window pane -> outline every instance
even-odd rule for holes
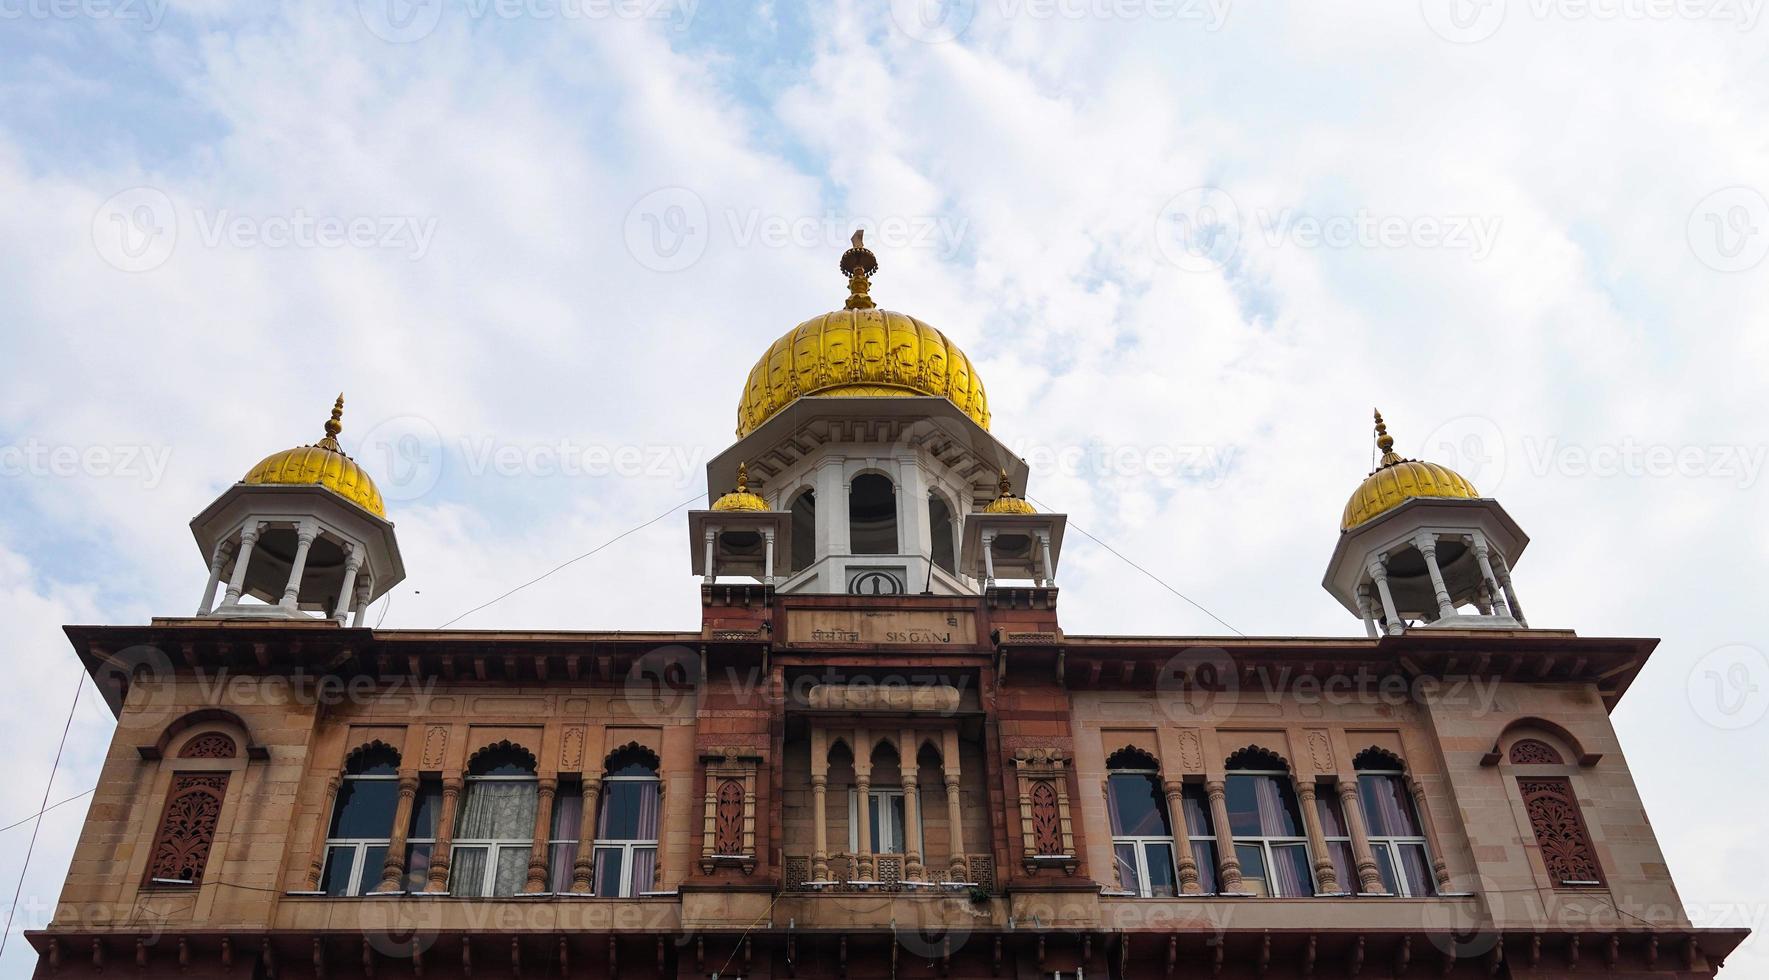
[[[595,895],[605,897],[618,897],[621,893],[622,867],[622,850],[618,848],[596,848],[593,872]]]
[[[1120,889],[1126,891],[1140,894],[1140,885],[1136,847],[1133,843],[1117,843],[1114,847],[1114,860]]]
[[[484,846],[454,846],[451,857],[449,894],[459,897],[481,897],[484,893],[484,882],[488,848]]]
[[[1341,802],[1332,787],[1320,787],[1317,791],[1316,799],[1317,811],[1321,823],[1324,836],[1329,838],[1350,836],[1344,817]]]
[[[578,843],[551,844],[549,855],[548,890],[558,893],[570,891],[573,885],[574,866],[578,849]]]
[[[905,799],[902,795],[892,794],[887,799],[890,822],[890,853],[900,854],[905,852]]]
[[[530,849],[518,846],[503,846],[498,848],[498,860],[493,894],[497,896],[506,896],[516,894],[522,891],[525,885]]]
[[[1261,836],[1261,828],[1256,783],[1259,777],[1230,773],[1225,780],[1225,796],[1231,837]]]
[[[880,817],[880,797],[875,794],[868,794],[867,804],[868,836],[869,846],[874,854],[883,851],[883,840],[881,836]]]
[[[1226,799],[1232,837],[1302,837],[1303,833],[1295,792],[1288,777],[1230,773],[1226,780]]]
[[[1384,890],[1390,894],[1399,894],[1390,848],[1384,844],[1378,844],[1373,847],[1375,859],[1381,874]]]
[[[657,840],[657,782],[647,781],[610,781],[603,795],[602,813],[597,838],[603,840]]]
[[[1197,866],[1200,891],[1206,894],[1215,894],[1220,890],[1217,875],[1217,853],[1214,841],[1194,838],[1191,842],[1193,858]]]
[[[1144,844],[1144,849],[1148,863],[1148,871],[1152,897],[1170,897],[1177,894],[1177,882],[1172,847],[1169,843],[1151,843]]]
[[[1400,776],[1363,774],[1359,776],[1360,793],[1372,836],[1416,837],[1422,835],[1417,823],[1409,794]]]
[[[408,845],[404,883],[405,890],[414,892],[428,890],[428,876],[434,844],[429,843],[416,843]]]
[[[397,782],[392,780],[367,780],[345,779],[339,787],[329,837],[333,839],[384,839],[389,838],[397,801]]]
[[[654,890],[655,860],[656,852],[655,848],[634,848],[632,852],[632,868],[630,876],[630,896],[636,897],[645,892]]]
[[[1306,897],[1315,894],[1306,846],[1301,844],[1276,845],[1272,849],[1272,860],[1271,877],[1276,894],[1285,897]]]
[[[1430,896],[1435,894],[1435,881],[1423,845],[1417,844],[1399,844],[1402,871],[1408,889],[1407,894],[1416,897]]]
[[[537,799],[537,784],[530,780],[469,780],[465,797],[457,824],[456,837],[460,839],[532,839]]]
[[[1151,775],[1134,773],[1116,773],[1109,776],[1109,798],[1114,836],[1139,836],[1172,837],[1171,824],[1157,778]]]
[[[358,889],[359,893],[366,893],[378,890],[384,870],[388,849],[386,844],[369,846],[365,848],[362,871]]]
[[[574,841],[579,838],[582,820],[583,796],[581,784],[575,783],[559,787],[555,797],[550,825],[550,841]]]
[[[1242,891],[1264,896],[1270,894],[1266,880],[1266,872],[1262,846],[1243,844],[1235,847],[1236,855],[1241,867],[1242,881]]]
[[[341,896],[347,894],[354,865],[355,847],[350,846],[328,848],[319,889],[329,896]]]
[[[1334,867],[1338,883],[1338,891],[1356,893],[1358,889],[1358,880],[1356,875],[1355,862],[1352,846],[1349,841],[1328,841],[1326,845],[1329,857]]]
[[[1189,835],[1194,841],[1212,839],[1215,835],[1214,823],[1208,801],[1207,790],[1203,785],[1194,783],[1185,783],[1182,788],[1184,817]]]
[[[442,789],[439,781],[433,778],[428,778],[420,781],[417,794],[414,800],[410,824],[408,830],[408,840],[434,840],[438,832],[441,805]]]

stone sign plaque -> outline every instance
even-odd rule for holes
[[[943,611],[881,611],[816,609],[792,611],[788,616],[787,643],[809,646],[859,644],[972,647],[977,643],[975,614],[967,610]]]

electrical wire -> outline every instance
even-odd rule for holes
[[[86,679],[86,671],[81,664],[75,691],[45,789],[40,807],[19,875],[14,898],[8,912],[5,930],[0,936],[0,955],[2,955],[10,935],[31,858],[41,825],[43,813],[47,811],[49,798],[64,750],[71,725]]]
[[[59,807],[93,793],[97,787],[92,787],[49,806],[33,814],[27,816],[13,823],[0,828],[0,832],[9,831],[29,822],[33,819]]]

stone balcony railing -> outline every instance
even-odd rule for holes
[[[829,856],[827,878],[820,880],[813,876],[813,862],[810,855],[787,855],[784,864],[785,890],[796,892],[824,892],[850,894],[873,892],[947,894],[980,888],[991,894],[997,892],[992,855],[970,855],[965,858],[968,874],[952,872],[942,861],[924,868],[920,879],[911,878],[906,872],[905,856],[901,854],[877,854],[862,856],[849,853],[838,853]],[[870,873],[862,873],[869,866]]]

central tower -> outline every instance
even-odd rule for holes
[[[808,319],[774,341],[749,372],[739,403],[735,444],[708,464],[710,510],[690,512],[693,570],[709,581],[733,575],[756,579],[784,593],[962,595],[979,593],[997,577],[1051,584],[1060,547],[1061,515],[1038,515],[1010,489],[1026,485],[1027,465],[991,434],[986,389],[968,357],[945,334],[913,316],[877,308],[869,291],[880,264],[857,231],[839,263],[850,289],[844,308]],[[998,500],[1012,500],[1015,506],[989,508]]]

